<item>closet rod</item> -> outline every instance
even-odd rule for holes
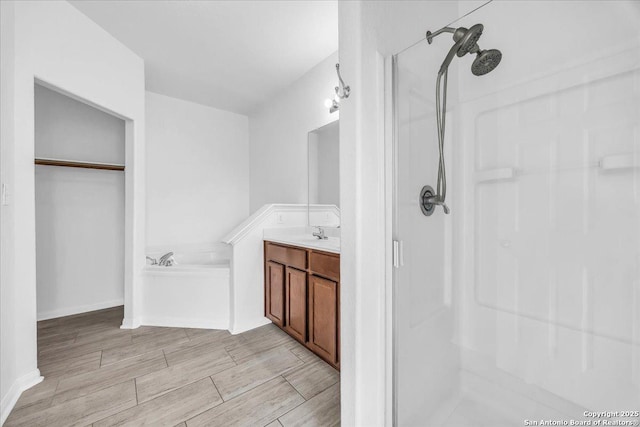
[[[94,169],[107,170],[120,171],[124,171],[125,167],[124,165],[113,164],[99,163],[86,162],[78,161],[74,161],[55,159],[39,158],[35,158],[34,164],[38,165],[57,166],[68,167],[81,168]]]

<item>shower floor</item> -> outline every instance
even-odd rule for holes
[[[503,411],[496,405],[490,402],[486,402],[482,397],[470,393],[466,393],[457,397],[453,398],[439,407],[438,411],[430,416],[426,414],[418,414],[410,419],[402,421],[399,425],[413,427],[420,427],[424,426],[437,427],[510,427],[523,425],[523,420],[517,417],[511,416]]]
[[[419,412],[409,419],[401,420],[400,425],[414,427],[422,426],[437,427],[509,427],[525,425],[525,420],[564,420],[581,419],[585,408],[563,399],[547,391],[521,384],[513,380],[507,380],[508,375],[496,373],[486,376],[464,369],[459,372],[459,381],[457,389],[452,390],[450,397],[441,401],[433,413]]]
[[[495,427],[523,425],[523,420],[502,412],[496,405],[488,404],[478,396],[468,395],[464,395],[460,399],[458,404],[444,422],[441,427]]]

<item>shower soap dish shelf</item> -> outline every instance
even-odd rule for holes
[[[603,170],[608,170],[631,169],[636,168],[640,166],[640,159],[636,160],[636,159],[633,153],[628,154],[624,154],[605,156],[600,159],[599,163],[599,167]]]
[[[499,181],[510,180],[516,177],[516,169],[509,167],[504,168],[488,169],[475,172],[475,180],[477,183],[486,182]]]

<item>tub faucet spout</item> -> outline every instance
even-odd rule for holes
[[[174,262],[173,257],[174,253],[173,252],[169,252],[162,256],[158,262],[159,265],[164,266],[169,266],[173,265]]]

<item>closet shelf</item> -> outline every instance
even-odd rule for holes
[[[102,163],[92,162],[74,161],[58,159],[40,158],[35,158],[34,164],[39,165],[53,166],[72,167],[77,168],[96,169],[105,170],[120,171],[124,171],[125,165]]]

